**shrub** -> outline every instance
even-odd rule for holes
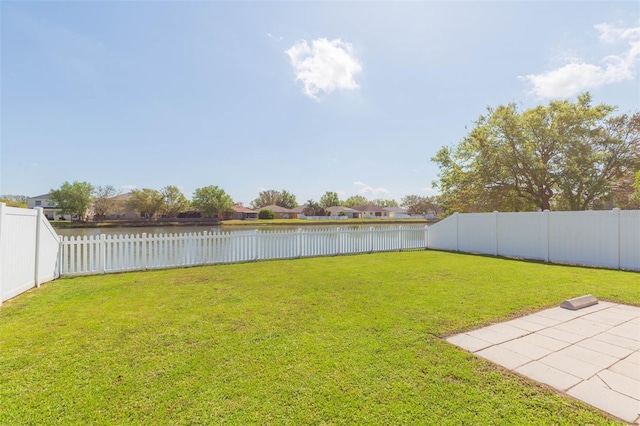
[[[259,220],[260,219],[274,219],[275,217],[275,213],[270,209],[261,209],[258,215]]]

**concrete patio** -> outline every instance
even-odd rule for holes
[[[597,304],[578,310],[570,310],[558,307],[549,309],[517,319],[449,337],[447,341],[511,370],[552,387],[629,423],[640,424],[640,307],[631,306],[601,301]]]

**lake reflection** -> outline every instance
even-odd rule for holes
[[[339,225],[326,225],[319,224],[317,225],[290,226],[282,225],[266,225],[244,226],[222,225],[224,226],[159,226],[137,227],[115,227],[93,228],[55,228],[55,231],[62,236],[93,236],[102,234],[109,235],[122,235],[126,234],[133,235],[145,233],[150,234],[170,234],[212,232],[232,232],[261,230],[265,231],[270,230],[295,230],[301,228],[305,229],[324,228],[337,228]],[[368,224],[340,225],[343,228],[356,229],[373,227],[378,228],[391,226],[396,227],[403,224],[394,223],[392,224],[381,224],[379,222],[370,225]],[[406,226],[415,226],[421,224],[411,223]]]

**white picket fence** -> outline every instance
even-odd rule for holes
[[[487,213],[455,214],[429,227],[427,248],[539,260],[549,262],[604,267],[616,269],[640,270],[640,210],[623,210],[614,209],[609,211],[581,211],[506,213]]]
[[[113,235],[74,237],[63,237],[61,241],[61,275],[90,274],[214,264],[246,262],[273,259],[283,259],[417,249],[425,249],[427,226],[410,226],[355,228],[333,228],[263,231],[168,234]]]
[[[97,274],[115,272],[266,260],[418,249],[436,249],[539,260],[548,262],[584,265],[640,271],[640,210],[622,211],[550,212],[456,214],[428,227],[418,225],[410,226],[357,228],[342,227],[289,230],[171,234],[103,235],[88,237],[59,237],[39,209],[32,210],[7,207],[0,202],[0,303],[42,283],[64,275]]]
[[[39,287],[42,283],[53,280],[59,276],[58,261],[58,255],[60,247],[60,239],[44,216],[41,207],[35,210],[11,207],[7,207],[4,203],[0,203],[0,304],[5,301],[34,287]]]

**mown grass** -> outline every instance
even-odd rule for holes
[[[431,251],[419,251],[267,262],[61,279],[11,300],[0,308],[0,424],[294,424],[421,424],[614,424],[613,420],[594,409],[476,357],[441,340],[443,336],[510,318],[559,303],[566,298],[591,293],[602,299],[640,304],[640,274],[634,273],[541,264]]]

